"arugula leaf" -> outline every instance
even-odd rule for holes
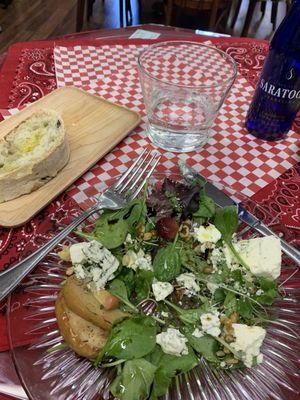
[[[191,246],[191,244],[189,243],[180,242],[180,251],[179,249],[180,255],[181,263],[184,267],[193,272],[196,273],[202,272],[203,269],[207,266],[207,262],[199,257],[195,252]]]
[[[139,302],[149,297],[150,289],[151,291],[151,286],[153,279],[154,276],[152,271],[140,270],[136,273],[135,280],[135,288],[136,300]]]
[[[215,355],[219,348],[218,342],[211,336],[209,335],[205,335],[201,337],[196,337],[191,334],[192,333],[187,333],[186,336],[189,340],[189,344],[193,347],[194,350],[204,356],[204,358],[210,362],[219,362],[219,358]]]
[[[110,388],[111,393],[117,398],[121,400],[139,400],[143,398],[148,398],[150,392],[150,388],[152,384],[154,377],[155,372],[157,368],[147,360],[141,358],[125,362],[121,372],[116,378],[111,385]]]
[[[100,217],[97,221],[95,228],[92,233],[95,237],[95,239],[99,241],[108,249],[113,249],[123,244],[126,238],[128,231],[128,224],[123,218],[117,219],[114,218],[115,212],[109,211],[105,211]]]
[[[213,296],[214,301],[216,302],[220,302],[224,300],[226,296],[226,292],[225,290],[221,288],[217,288],[214,293]]]
[[[137,316],[123,321],[113,326],[105,346],[101,353],[102,357],[100,358],[106,357],[104,358],[114,357],[118,359],[123,359],[127,360],[140,358],[151,352],[154,348],[156,344],[156,328],[155,323],[151,317],[143,316]]]
[[[263,291],[267,291],[271,289],[276,289],[277,287],[276,281],[270,280],[266,278],[262,277],[258,277],[256,278],[260,287]]]
[[[174,279],[179,275],[181,267],[180,252],[174,247],[174,243],[171,243],[166,247],[159,249],[153,261],[153,268],[154,276],[160,281],[168,282]]]
[[[241,265],[248,270],[250,270],[248,266],[236,250],[232,242],[232,235],[236,232],[238,224],[238,216],[237,211],[235,206],[228,206],[223,208],[217,209],[214,220],[214,224],[221,233],[222,234],[222,238]]]
[[[246,320],[250,319],[252,316],[252,306],[251,301],[247,298],[241,298],[237,300],[237,303],[236,310],[240,315],[242,317]]]
[[[224,302],[225,312],[226,316],[230,316],[234,311],[236,311],[237,306],[237,302],[235,294],[229,291],[228,291],[225,298]]]
[[[231,275],[235,282],[237,282],[241,284],[245,283],[244,282],[243,276],[241,271],[240,269],[236,269],[232,271],[231,270]]]
[[[194,213],[193,214],[193,218],[198,224],[202,224],[207,218],[210,218],[214,216],[215,212],[215,204],[212,198],[209,197],[204,194],[203,195],[201,190],[200,195],[200,200],[199,209]]]
[[[272,305],[274,301],[278,294],[276,281],[270,280],[263,277],[258,277],[257,280],[263,293],[263,294],[256,297],[256,299],[259,303],[268,305]]]
[[[177,306],[171,302],[167,300],[164,300],[165,303],[176,311],[180,320],[185,323],[194,325],[199,323],[201,315],[206,312],[209,307],[209,304],[204,303],[201,307],[193,309],[183,309]]]

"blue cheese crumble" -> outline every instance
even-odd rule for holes
[[[280,239],[272,235],[270,236],[262,237],[246,240],[242,240],[234,243],[234,247],[241,257],[249,267],[251,275],[264,277],[271,280],[275,280],[280,276],[281,270],[281,248]],[[240,268],[239,264],[232,252],[224,242],[223,247],[213,249],[210,259],[213,267],[217,268],[225,262],[229,269],[234,270]]]
[[[119,262],[115,256],[98,241],[93,240],[88,242],[77,243],[70,246],[70,256],[72,264],[74,268],[74,272],[77,278],[86,280],[88,287],[92,283],[94,283],[97,289],[103,289],[108,281],[114,278],[114,274],[118,268]]]
[[[238,324],[234,323],[232,326],[234,330],[235,341],[231,345],[236,351],[241,352],[241,356],[244,363],[247,367],[252,367],[256,359],[257,365],[263,361],[263,356],[260,352],[261,347],[264,339],[266,335],[266,331],[264,328],[257,326],[250,326],[243,324]]]
[[[202,225],[198,227],[196,226],[194,227],[194,231],[193,235],[196,240],[201,243],[200,250],[204,253],[206,249],[210,249],[214,248],[216,243],[221,239],[221,232],[212,224],[208,224],[208,226],[204,226]]]
[[[217,337],[221,334],[220,324],[219,314],[220,313],[216,312],[211,313],[206,313],[202,314],[200,318],[202,326],[202,330],[212,336]]]
[[[176,356],[187,355],[188,353],[188,349],[186,344],[188,340],[179,330],[172,328],[168,328],[167,331],[161,333],[156,336],[156,343],[160,345],[164,353]]]
[[[182,273],[184,274],[180,274],[176,279],[177,283],[185,288],[187,292],[187,294],[191,295],[195,294],[200,291],[200,288],[196,281],[196,276],[192,273]]]
[[[132,250],[128,250],[126,254],[123,257],[122,261],[123,265],[134,270],[135,272],[137,269],[144,270],[152,270],[152,264],[151,255],[149,254],[145,254],[143,250],[141,248],[136,254],[136,252]]]
[[[280,275],[281,271],[281,246],[280,239],[274,236],[267,236],[238,242],[238,247],[240,255],[248,265],[252,274],[256,276],[264,277],[268,279],[273,280],[277,279]]]
[[[163,300],[172,293],[174,289],[173,285],[168,282],[165,282],[157,281],[152,284],[152,290],[156,301],[160,301]]]
[[[193,336],[197,338],[203,337],[204,335],[203,330],[202,332],[199,328],[195,328],[193,332],[192,333]]]

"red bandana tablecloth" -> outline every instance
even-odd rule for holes
[[[298,209],[300,188],[299,171],[296,165],[296,136],[297,124],[287,140],[274,145],[257,140],[246,134],[242,125],[246,109],[253,92],[252,85],[257,81],[267,49],[267,44],[263,42],[233,39],[225,39],[211,40],[216,45],[233,56],[238,63],[240,74],[214,127],[214,134],[212,140],[203,150],[180,156],[187,160],[210,179],[222,180],[263,203],[273,215],[282,214],[283,221],[292,233],[289,238],[295,244],[299,243],[299,222],[300,214]],[[18,44],[11,47],[0,77],[0,106],[4,115],[10,115],[8,109],[19,108],[41,97],[56,88],[56,78],[59,85],[74,84],[108,99],[136,109],[144,116],[144,110],[135,67],[136,55],[150,41],[136,40],[117,40],[107,45],[101,41],[77,41],[73,43],[69,41],[38,42],[27,44]],[[86,206],[86,199],[95,194],[101,182],[122,172],[135,156],[137,150],[149,143],[142,125],[71,187],[65,195],[56,200],[32,221],[21,228],[0,230],[0,245],[1,269],[8,267],[35,249],[52,235],[58,225],[78,211],[77,203]],[[160,166],[161,170],[174,170],[176,158],[173,153],[164,153]],[[6,349],[5,320],[0,315],[0,350]],[[79,64],[84,69],[84,73],[73,71]],[[93,59],[93,68],[88,67],[89,58]],[[59,58],[68,60],[64,66]],[[4,315],[5,302],[1,307]]]

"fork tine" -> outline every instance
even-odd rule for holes
[[[136,179],[139,179],[140,171],[144,168],[143,166],[149,157],[151,157],[151,151],[146,151],[148,152],[145,152],[143,157],[140,159],[139,163],[135,164],[135,166],[134,168],[129,175],[126,180],[123,184],[123,186],[118,189],[117,189],[119,193],[123,193],[127,190],[131,188],[132,188],[133,183],[131,181],[136,182]],[[130,188],[129,186],[130,183]]]
[[[139,185],[134,192],[130,194],[130,199],[133,199],[138,196],[138,195],[144,187],[145,184],[147,180],[152,174],[158,163],[161,157],[162,156],[156,153],[155,153],[150,160],[146,165],[132,184],[129,190],[133,189],[138,182],[139,180],[144,174],[146,171],[146,175],[145,175],[143,180],[139,183]],[[153,165],[151,166],[150,170],[147,171],[147,169],[150,165],[154,161]]]
[[[135,161],[125,172],[125,173],[120,176],[120,178],[118,178],[112,186],[114,189],[118,190],[120,186],[123,182],[129,175],[132,171],[140,162],[146,151],[146,149],[144,149],[139,156]]]

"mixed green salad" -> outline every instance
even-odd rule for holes
[[[105,345],[93,362],[96,367],[115,367],[117,374],[110,387],[111,392],[117,399],[126,400],[155,399],[167,393],[173,377],[189,371],[198,365],[200,357],[204,357],[211,366],[217,369],[227,369],[253,367],[264,361],[260,349],[266,334],[265,325],[270,318],[266,310],[278,294],[276,280],[280,274],[281,256],[279,239],[273,236],[244,240],[237,240],[238,215],[235,207],[216,208],[214,201],[205,195],[205,186],[200,179],[188,184],[173,181],[166,178],[160,187],[148,188],[143,196],[134,200],[118,211],[105,210],[98,220],[92,232],[77,232],[88,243],[85,261],[72,259],[75,276],[79,279],[84,279],[88,287],[92,282],[99,289],[106,289],[119,300],[119,307],[127,315],[113,324]]]

